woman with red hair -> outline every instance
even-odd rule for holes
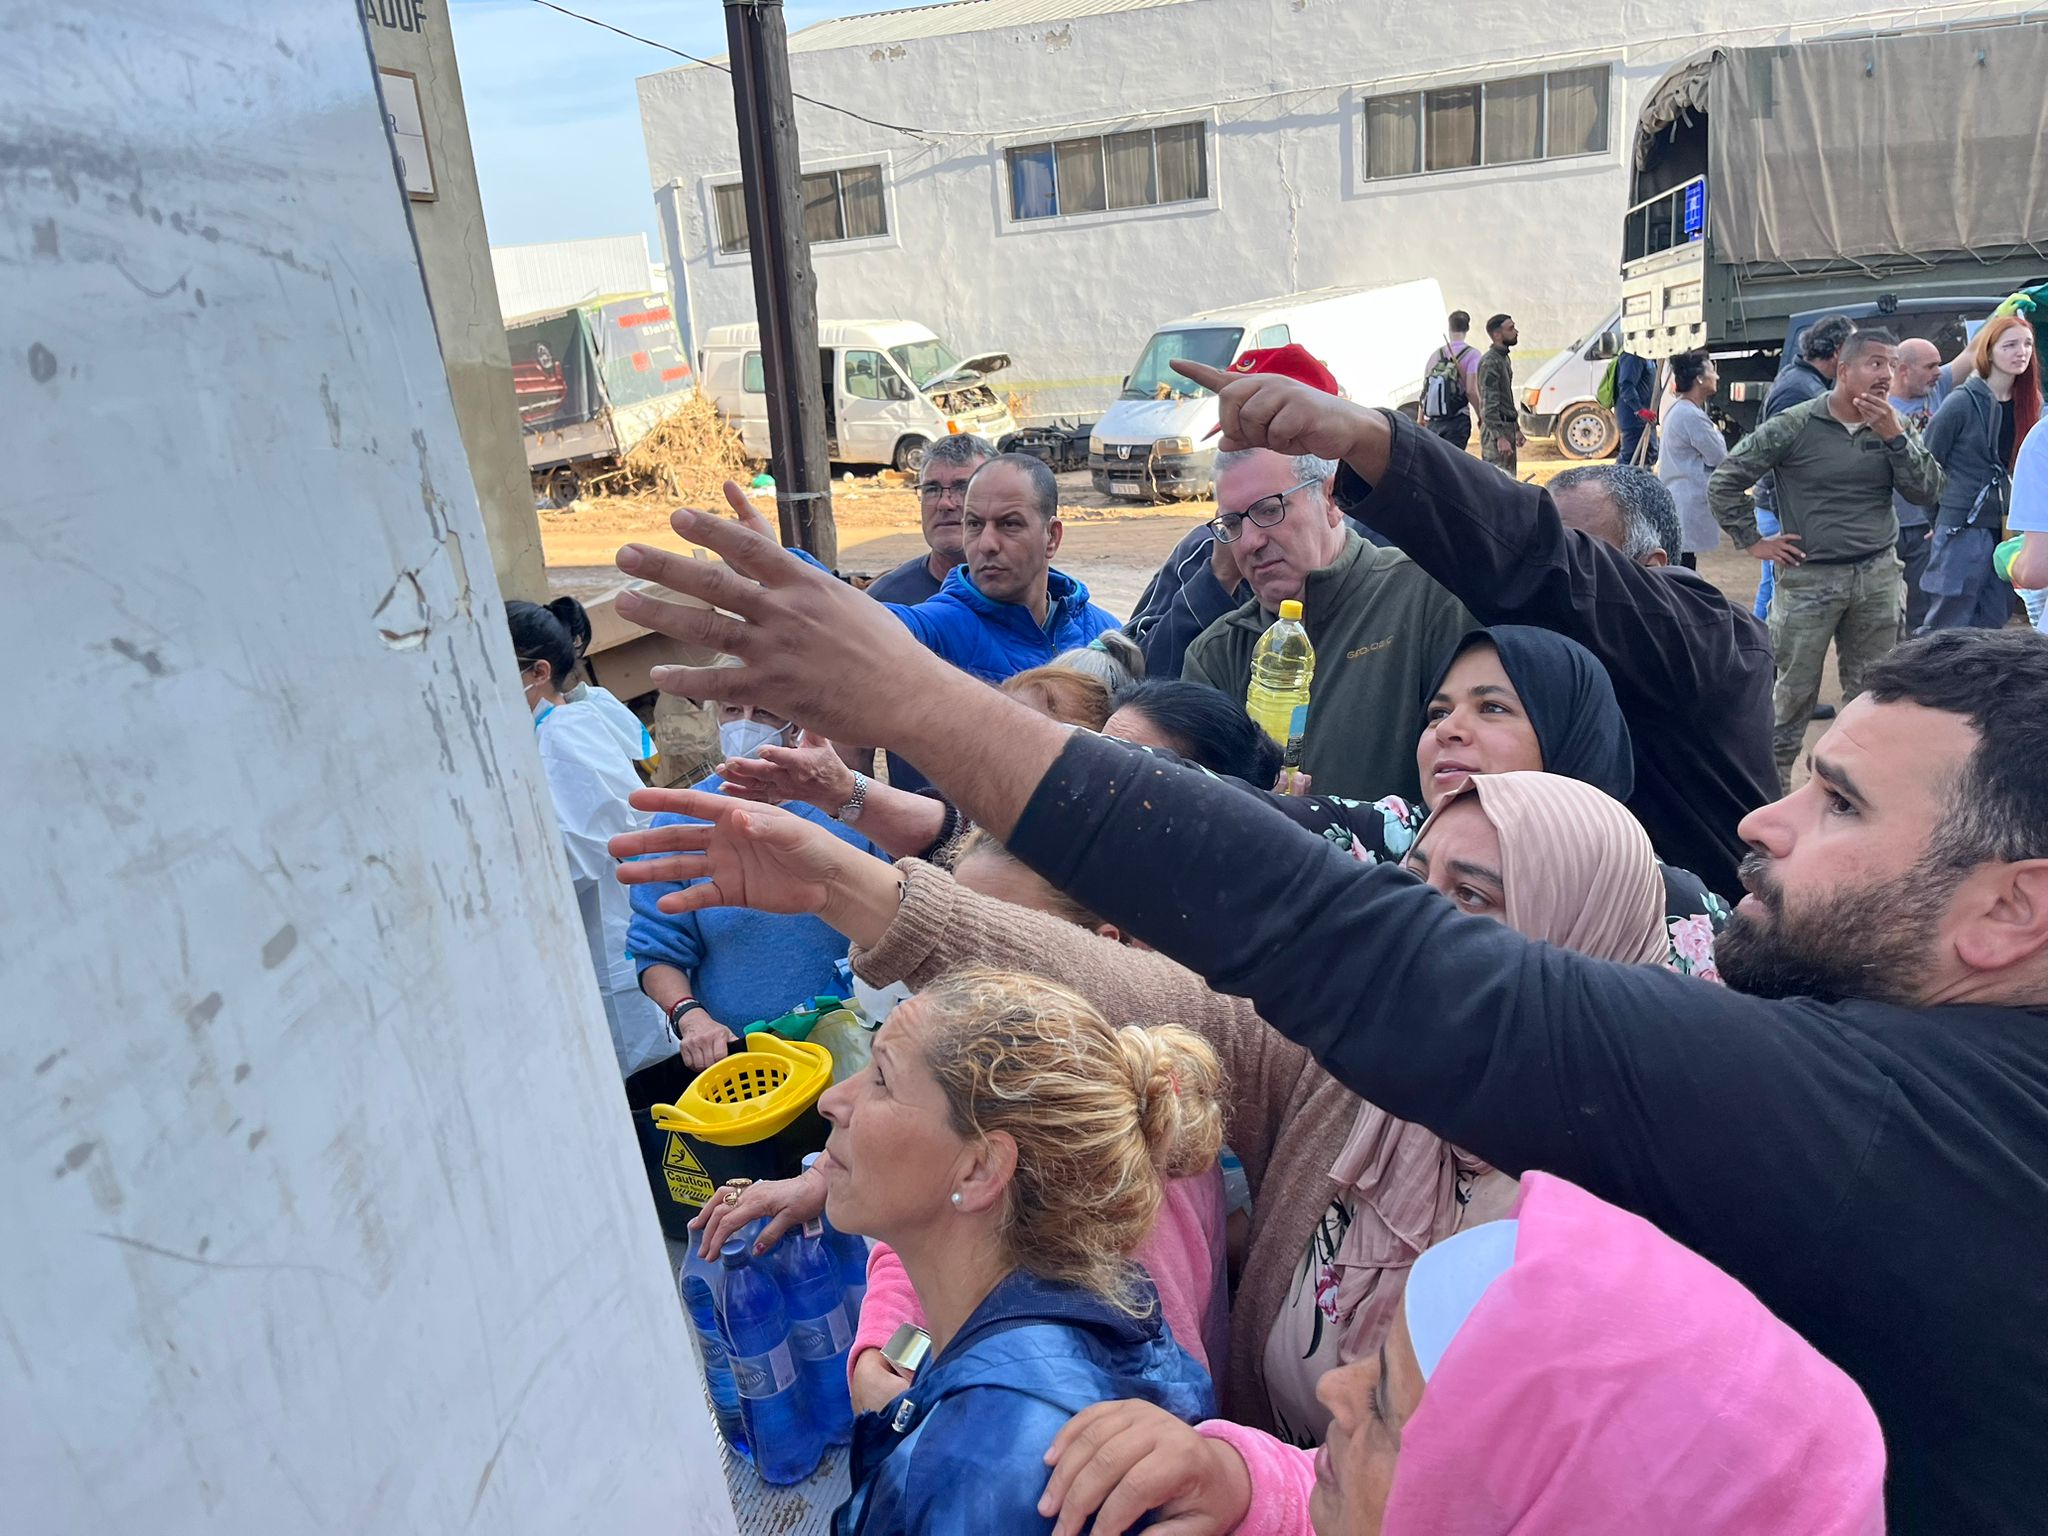
[[[1974,343],[1975,372],[1944,403],[1927,429],[1926,446],[1945,471],[1946,481],[1938,507],[1929,562],[1919,585],[1931,600],[1921,632],[1958,627],[2002,628],[2013,611],[2010,587],[1993,572],[1991,561],[2010,501],[2011,473],[2019,445],[2041,415],[2041,392],[2033,329],[2022,315],[1996,316],[1981,329]]]

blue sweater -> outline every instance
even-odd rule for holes
[[[1085,646],[1097,636],[1119,627],[1118,619],[1089,602],[1087,586],[1055,568],[1048,573],[1048,621],[1041,629],[1025,605],[989,599],[975,587],[964,564],[950,572],[937,595],[915,606],[887,604],[919,640],[939,656],[987,682],[999,683],[1020,672],[1049,663],[1066,650]]]
[[[1131,1318],[1080,1287],[1043,1280],[1019,1270],[1004,1279],[979,1306],[942,1355],[925,1363],[910,1389],[884,1412],[858,1417],[851,1457],[852,1494],[834,1516],[834,1536],[1020,1536],[1051,1531],[1053,1523],[1034,1508],[1050,1477],[1043,1453],[1072,1415],[1098,1402],[1124,1398],[1148,1400],[1190,1423],[1214,1415],[1210,1378],[1173,1339],[1155,1304],[1146,1318]]]
[[[770,914],[724,907],[677,915],[657,910],[658,899],[683,887],[665,882],[630,886],[632,914],[627,931],[627,946],[638,973],[655,964],[672,964],[689,974],[693,993],[716,1020],[739,1034],[751,1022],[774,1017],[817,994],[839,992],[834,965],[847,954],[849,941],[815,916]],[[886,857],[867,840],[810,805],[791,801],[785,808],[873,856]],[[653,817],[654,827],[692,822],[696,819],[664,813]],[[722,781],[714,774],[693,787],[716,794]]]

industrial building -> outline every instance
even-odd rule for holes
[[[959,0],[950,4],[822,22],[790,36],[804,182],[821,317],[896,317],[925,323],[962,355],[999,348],[1015,359],[1001,381],[1039,414],[1100,409],[1156,324],[1190,312],[1318,288],[1436,277],[1453,307],[1515,313],[1530,358],[1558,349],[1614,311],[1637,109],[1673,66],[1715,48],[2018,14],[2019,4],[1845,8],[1839,0],[1690,0],[1530,6],[1494,0],[1396,8],[1376,0]],[[729,76],[694,64],[639,80],[643,129],[676,304],[693,331],[755,318]]]

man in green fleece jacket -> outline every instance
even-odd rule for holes
[[[1776,662],[1773,747],[1778,772],[1787,789],[1818,696],[1829,645],[1836,648],[1844,705],[1862,692],[1865,671],[1896,644],[1903,601],[1894,493],[1915,505],[1933,507],[1943,487],[1943,471],[1889,403],[1898,340],[1886,330],[1866,329],[1853,333],[1837,351],[1835,381],[1828,392],[1776,415],[1743,440],[1712,474],[1708,488],[1710,509],[1739,548],[1779,566],[1769,623]],[[1759,530],[1748,491],[1766,474],[1773,474],[1781,533],[1766,537]]]
[[[1249,603],[1213,623],[1188,648],[1183,675],[1243,700],[1248,689],[1253,651],[1284,600],[1297,599],[1317,658],[1301,763],[1317,793],[1371,799],[1389,795],[1419,797],[1415,755],[1425,693],[1458,639],[1477,624],[1463,606],[1400,551],[1376,547],[1348,529],[1330,493],[1335,462],[1253,449],[1219,454],[1215,467],[1219,514],[1211,525],[1255,594]]]

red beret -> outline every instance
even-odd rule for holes
[[[1241,355],[1229,368],[1232,373],[1282,375],[1332,395],[1342,394],[1338,382],[1326,366],[1299,344],[1292,343],[1279,347],[1250,350]],[[1220,424],[1205,434],[1205,438],[1217,435],[1221,430]]]

